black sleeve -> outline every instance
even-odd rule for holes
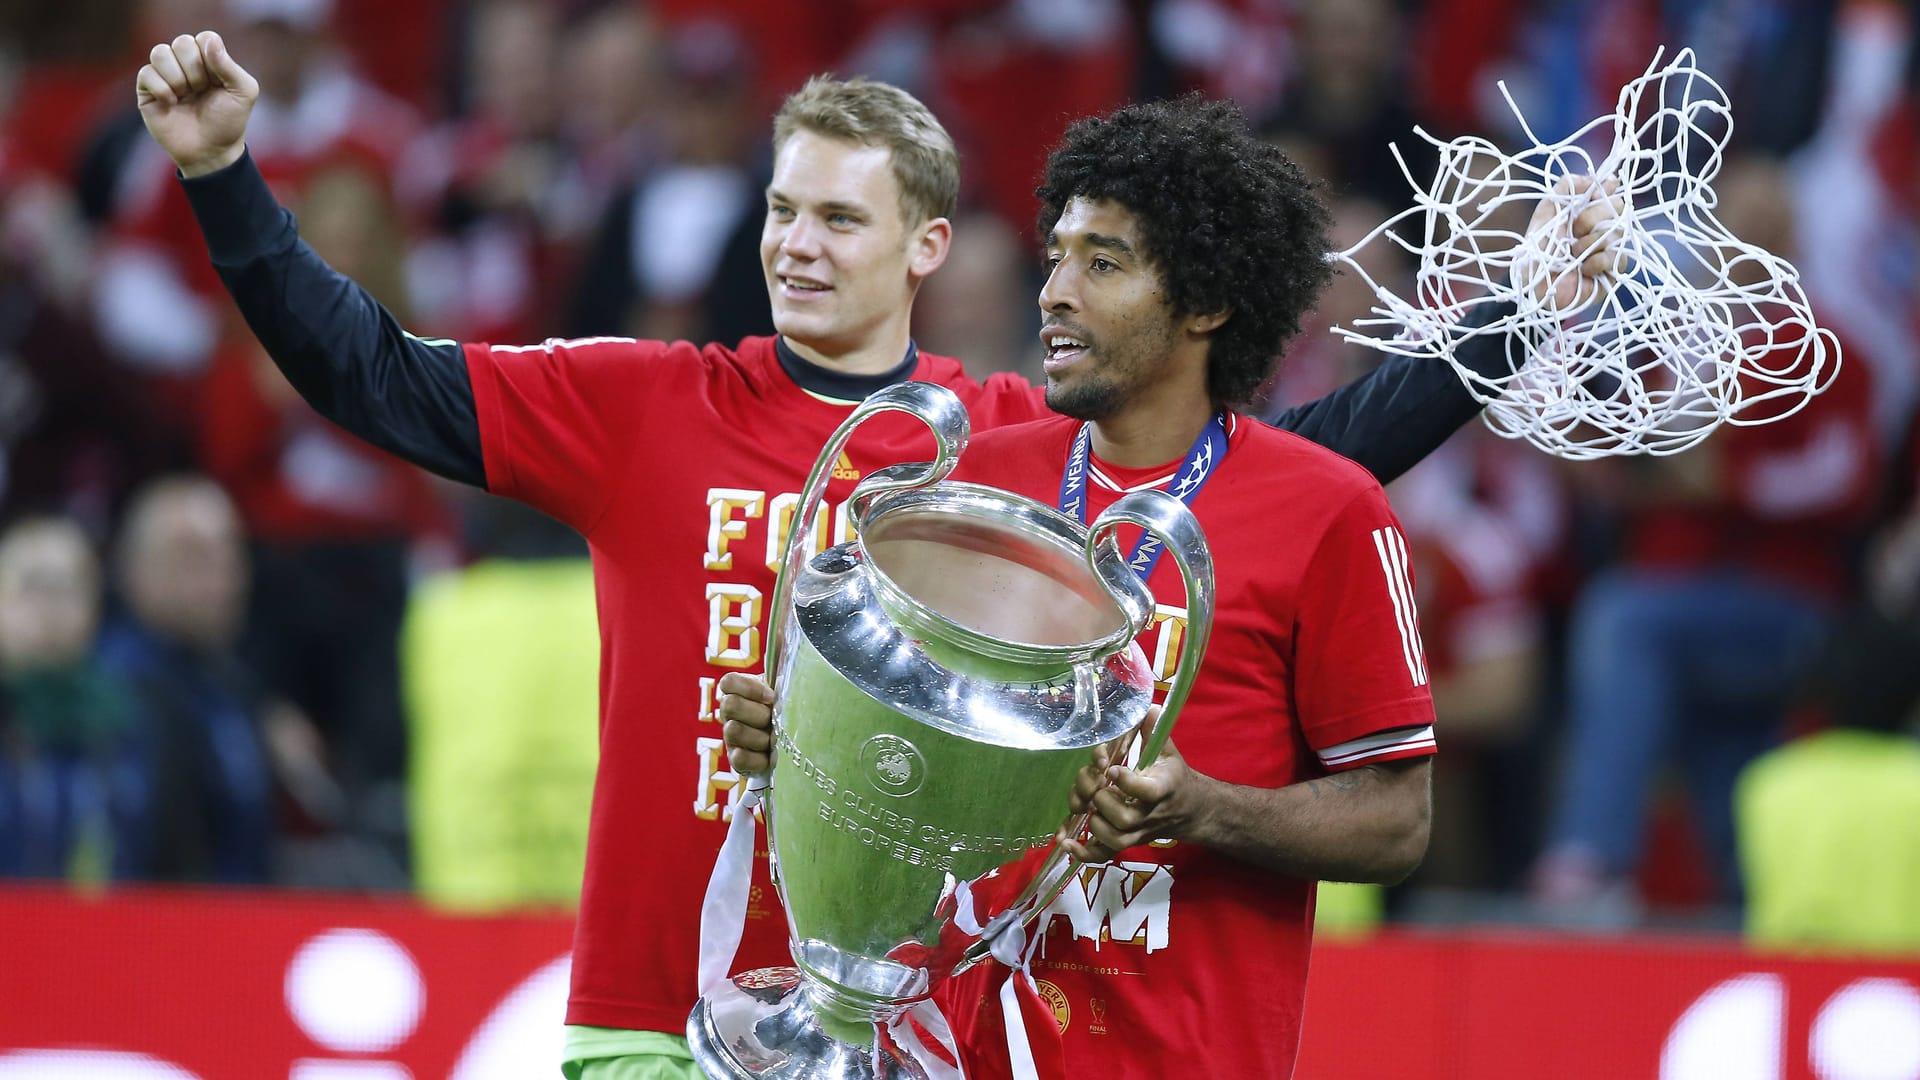
[[[250,328],[290,383],[317,412],[368,442],[449,479],[484,487],[485,477],[475,399],[459,343],[413,337],[366,291],[323,261],[298,235],[293,215],[278,204],[248,153],[232,166],[214,173],[181,180],[206,239],[212,262]]]
[[[1271,423],[1330,448],[1367,468],[1383,486],[1422,460],[1482,409],[1450,365],[1434,358],[1391,355],[1372,372],[1320,398],[1277,415]],[[1505,337],[1475,336],[1462,344],[1455,358],[1473,370],[1493,379],[1512,373]],[[1511,304],[1481,304],[1466,318],[1469,325],[1482,325],[1512,313]]]

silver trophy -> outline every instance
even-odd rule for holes
[[[767,655],[777,694],[768,824],[774,879],[788,917],[792,966],[745,972],[699,1000],[688,1021],[688,1037],[697,1064],[713,1078],[923,1078],[929,1071],[918,1041],[892,1038],[892,1023],[948,978],[987,957],[995,935],[1033,918],[1065,886],[1076,866],[1054,838],[1066,820],[1073,781],[1096,747],[1135,731],[1151,703],[1154,679],[1135,638],[1150,624],[1154,601],[1118,547],[1113,533],[1129,523],[1160,537],[1180,568],[1189,601],[1185,643],[1158,722],[1141,747],[1140,766],[1151,763],[1170,732],[1205,652],[1213,611],[1212,566],[1199,525],[1180,501],[1157,491],[1128,494],[1087,527],[1047,505],[989,487],[946,480],[969,437],[968,417],[956,396],[938,385],[907,382],[868,397],[829,440],[812,470],[795,513],[771,607]],[[857,539],[815,555],[812,529],[830,471],[857,425],[880,411],[907,411],[934,430],[935,461],[891,466],[867,476],[850,499]]]

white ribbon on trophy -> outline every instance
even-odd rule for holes
[[[756,831],[756,809],[771,781],[769,773],[748,774],[744,790],[733,800],[728,830],[706,889],[701,916],[698,974],[699,994],[707,994],[728,980],[742,938],[750,894]]]

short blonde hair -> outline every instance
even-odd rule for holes
[[[776,155],[790,136],[801,130],[836,139],[888,148],[891,154],[892,171],[901,190],[902,214],[909,224],[956,214],[959,189],[959,163],[954,141],[928,108],[906,91],[886,83],[860,78],[843,80],[820,74],[787,98],[775,118],[773,145]]]

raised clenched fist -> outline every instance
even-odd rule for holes
[[[136,103],[150,135],[172,158],[184,176],[195,176],[215,171],[237,161],[243,152],[246,124],[260,90],[257,81],[231,57],[218,32],[204,31],[196,35],[183,35],[154,47],[136,79]]]

